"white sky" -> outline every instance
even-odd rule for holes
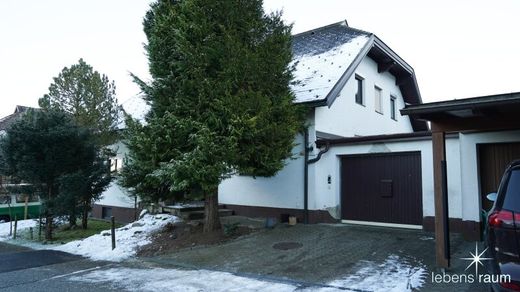
[[[283,8],[285,20],[294,23],[293,33],[300,32],[347,19],[350,26],[375,33],[415,69],[424,102],[520,91],[520,82],[516,70],[520,65],[520,16],[520,1],[512,0],[484,1],[480,0],[434,1],[400,0],[365,0],[361,1],[341,0],[264,0],[266,11]],[[38,98],[46,93],[53,77],[57,76],[63,67],[73,65],[81,57],[98,71],[115,80],[119,102],[123,102],[140,91],[132,82],[128,71],[148,79],[147,62],[142,45],[145,39],[142,29],[142,19],[152,0],[0,0],[0,118],[11,113],[16,105],[36,106]]]

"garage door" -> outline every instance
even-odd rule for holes
[[[344,156],[341,160],[341,200],[342,219],[349,220],[418,225],[422,225],[422,191],[421,168],[421,152],[399,152],[397,153]]]
[[[497,144],[481,144],[478,146],[479,164],[481,191],[481,201],[483,209],[488,210],[492,207],[493,203],[486,199],[486,195],[492,192],[496,192],[502,176],[507,166],[515,159],[520,159],[520,143],[499,143]]]

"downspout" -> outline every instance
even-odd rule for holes
[[[308,129],[305,129],[304,138],[304,224],[309,224],[308,196],[308,168],[309,164],[312,164],[320,160],[322,155],[329,151],[330,145],[328,141],[326,141],[326,148],[320,151],[316,157],[312,159],[309,159],[309,152],[314,148],[308,146],[309,142],[309,134]]]
[[[304,224],[308,224],[308,219],[309,215],[308,208],[308,164],[309,152],[312,148],[311,149],[308,145],[309,137],[309,132],[307,128],[306,127],[304,134]]]

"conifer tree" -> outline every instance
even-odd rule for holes
[[[218,0],[160,0],[152,4],[144,19],[144,29],[148,42],[145,46],[148,57],[152,81],[148,84],[135,77],[151,107],[144,126],[129,120],[128,144],[131,153],[127,170],[123,172],[125,184],[142,190],[164,189],[160,196],[172,196],[175,190],[197,194],[192,190],[200,190],[205,200],[204,232],[220,229],[218,213],[218,187],[221,181],[235,174],[244,174],[256,176],[272,176],[284,166],[284,160],[290,157],[295,137],[303,123],[303,110],[292,104],[293,96],[288,86],[292,79],[291,57],[291,26],[284,24],[279,13],[268,15],[264,13],[261,0],[222,1]]]
[[[68,114],[58,111],[29,110],[23,117],[6,130],[6,135],[0,140],[0,149],[5,167],[5,173],[30,184],[34,189],[42,191],[41,197],[45,207],[44,212],[46,220],[45,238],[52,241],[52,219],[57,209],[55,200],[60,193],[60,181],[65,176],[86,169],[91,166],[96,156],[96,149],[90,134],[88,130],[78,126]]]
[[[106,146],[115,142],[117,131],[117,126],[119,115],[119,107],[115,93],[115,84],[107,76],[96,71],[88,64],[83,59],[79,59],[78,63],[62,69],[58,76],[53,78],[53,82],[49,87],[49,92],[39,99],[39,106],[43,109],[48,110],[50,109],[63,111],[73,116],[78,125],[91,129],[95,136],[99,145]]]
[[[97,156],[109,160],[108,156],[113,155],[106,146],[113,144],[118,137],[117,127],[120,113],[120,109],[115,93],[115,84],[107,76],[96,71],[81,58],[78,63],[64,68],[57,77],[53,77],[53,82],[49,87],[49,92],[39,99],[39,105],[45,110],[59,110],[71,115],[78,125],[88,128],[92,133],[98,148]],[[88,213],[91,209],[92,201],[98,199],[103,191],[110,182],[107,177],[98,174],[104,174],[106,169],[99,163],[95,165],[98,169],[90,168],[90,173],[82,172],[83,180],[69,176],[70,180],[78,182],[91,182],[88,186],[71,187],[69,197],[63,201],[69,201],[72,205],[75,197],[81,205],[82,221],[82,228],[86,230],[88,222]],[[72,214],[70,220],[71,225],[75,224],[75,214]],[[88,192],[81,194],[76,193],[80,188]],[[102,182],[106,185],[102,189],[96,185]],[[68,210],[75,210],[71,205]]]

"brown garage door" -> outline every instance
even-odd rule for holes
[[[350,220],[418,225],[422,225],[422,191],[421,168],[421,152],[399,152],[397,153],[345,156],[341,158],[342,167],[341,179],[342,206],[342,219]]]
[[[502,176],[509,163],[516,159],[520,159],[520,143],[496,143],[494,144],[482,144],[478,145],[479,164],[482,208],[488,210],[492,207],[493,203],[486,199],[486,195],[492,192],[496,192]]]

